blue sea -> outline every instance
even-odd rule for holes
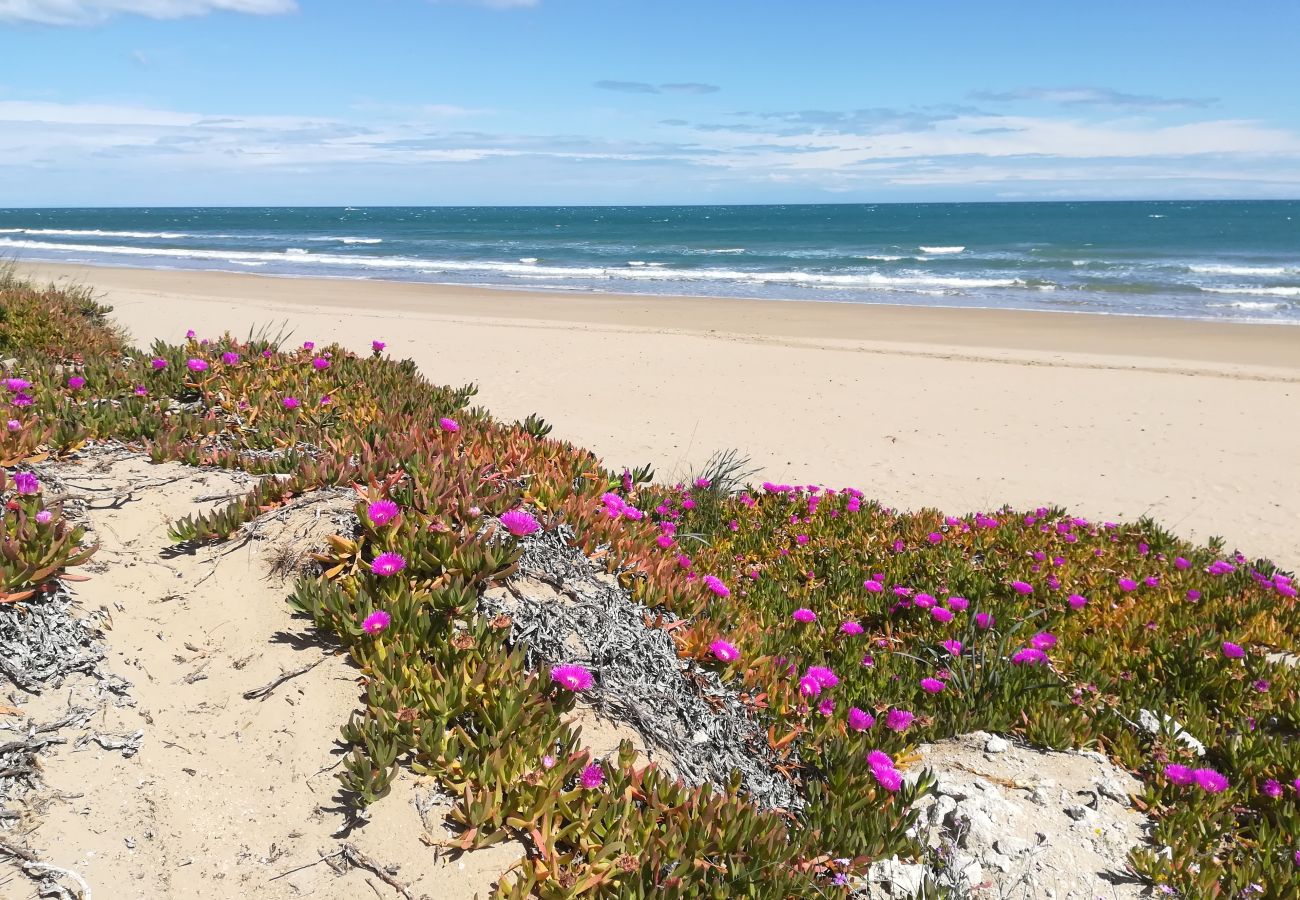
[[[1096,202],[633,207],[454,207],[0,209],[0,255],[24,260],[476,285],[510,288],[1061,311],[1300,323],[1300,201],[1168,202]]]

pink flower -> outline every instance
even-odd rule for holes
[[[869,766],[873,768],[893,768],[893,763],[892,758],[883,751],[877,749],[869,752],[866,756],[866,760]]]
[[[589,690],[593,685],[594,680],[590,672],[584,666],[573,664],[567,664],[554,667],[551,671],[550,677],[553,682],[571,691],[577,692]]]
[[[819,681],[810,675],[805,675],[800,680],[798,684],[798,689],[800,694],[809,698],[818,696],[822,692],[822,687]]]
[[[809,609],[805,608],[801,608],[794,611],[792,617],[796,622],[805,623],[810,623],[816,620],[816,613]]]
[[[915,596],[913,603],[919,608],[928,609],[935,606],[937,601],[933,596],[927,593],[920,593]]]
[[[1193,774],[1191,769],[1185,766],[1177,764],[1170,764],[1165,767],[1164,773],[1171,783],[1181,786],[1187,786],[1193,783],[1194,779]]]
[[[315,346],[314,342],[310,341],[305,341],[303,344],[303,349],[308,350],[313,350]]]
[[[187,360],[187,366],[190,371],[195,372],[202,372],[208,370],[209,364],[204,360],[197,358],[191,358]]]
[[[1126,577],[1118,579],[1118,584],[1121,589],[1126,592],[1130,592],[1137,589],[1138,583],[1134,580]]]
[[[323,370],[329,367],[331,364],[329,360],[323,357],[315,357],[312,361],[313,368],[317,370]]]
[[[982,630],[988,630],[995,622],[995,618],[992,614],[980,612],[975,615],[975,620],[978,627]]]
[[[584,789],[593,790],[599,788],[604,784],[605,778],[605,774],[602,767],[596,764],[592,764],[585,767],[582,771],[580,778],[581,785]]]
[[[881,582],[873,579],[869,579],[863,582],[864,588],[870,592],[877,593],[882,592],[884,588]]]
[[[196,336],[196,332],[192,329],[186,331],[185,337],[189,340],[193,340]]]
[[[10,432],[21,430],[22,425],[18,419],[11,419],[7,421],[7,427]]]
[[[899,709],[890,709],[886,715],[885,720],[885,727],[893,731],[900,733],[904,732],[911,725],[915,718],[914,714],[908,711]]]
[[[13,406],[19,408],[31,406],[34,402],[32,397],[25,393],[19,392],[14,397],[11,402]]]
[[[29,380],[18,378],[7,378],[4,383],[6,388],[11,392],[15,393],[24,391],[32,386]]]
[[[328,395],[323,395],[319,401],[319,405],[323,406],[332,404],[332,398]]]
[[[1181,556],[1174,559],[1174,564],[1177,569],[1181,570],[1185,570],[1190,567],[1190,562]]]
[[[36,476],[30,472],[18,472],[13,477],[14,484],[16,489],[19,494],[30,495],[38,493],[40,489],[40,483]]]
[[[66,382],[70,390],[78,390],[85,386],[86,381],[84,377],[78,376],[70,376]]]
[[[1201,591],[1194,589],[1190,589],[1186,592],[1186,596],[1189,601],[1195,602],[1199,600],[1201,596]]]
[[[944,683],[934,678],[925,678],[920,681],[920,685],[922,689],[929,693],[940,693],[944,688]]]
[[[943,538],[942,534],[938,532],[928,534],[927,539],[931,544],[936,545],[942,542]]]
[[[539,530],[540,526],[536,519],[530,514],[525,511],[516,509],[501,514],[500,519],[501,524],[515,537],[522,537],[533,533]]]
[[[936,620],[942,623],[948,623],[953,619],[954,615],[950,610],[942,607],[936,607],[930,610],[930,615]]]
[[[862,634],[864,630],[862,626],[857,621],[845,621],[840,627],[840,631],[847,635],[854,636]]]
[[[381,499],[370,504],[367,508],[367,516],[374,525],[382,527],[397,517],[400,511],[399,505],[389,499]]]
[[[1224,641],[1221,646],[1222,652],[1225,657],[1233,659],[1243,658],[1245,655],[1245,651],[1240,645],[1228,641]]]
[[[49,510],[43,509],[36,514],[35,519],[38,524],[48,524],[52,519],[52,514]]]
[[[383,352],[386,346],[385,342],[373,339],[371,344],[373,353],[377,355]]]
[[[387,552],[376,556],[371,565],[372,573],[379,576],[390,576],[396,574],[404,569],[406,565],[406,561],[401,555],[394,552]]]
[[[1201,768],[1193,771],[1192,776],[1197,785],[1208,793],[1218,793],[1230,787],[1228,779],[1213,769],[1207,768]]]
[[[1273,799],[1277,799],[1281,797],[1283,792],[1283,788],[1280,782],[1274,779],[1267,779],[1264,783],[1262,790],[1265,795]]]
[[[1235,571],[1235,566],[1225,561],[1215,561],[1206,570],[1209,574],[1216,575],[1221,575],[1230,573]]]
[[[839,684],[839,679],[835,674],[832,669],[822,666],[810,666],[807,671],[807,677],[811,677],[817,681],[821,688],[826,689],[832,688]]]
[[[556,764],[556,758],[550,754],[542,756],[541,763],[544,769],[548,770],[553,768]]]
[[[301,403],[298,398],[291,396],[287,396],[283,398],[282,403],[285,409],[295,409],[300,407]]]
[[[375,635],[385,630],[391,623],[391,618],[389,614],[381,609],[373,612],[365,618],[362,626],[364,631],[368,634]]]
[[[865,654],[861,660],[861,666],[870,668],[874,666],[874,657],[870,654]]]
[[[731,592],[721,580],[715,576],[709,575],[703,577],[702,582],[712,593],[721,598],[726,598],[730,596]]]
[[[818,707],[818,712],[822,715],[828,717],[832,715],[834,711],[835,702],[833,698],[828,697],[821,702]]]
[[[850,707],[847,720],[849,728],[855,731],[864,731],[872,727],[875,721],[873,716],[861,709],[856,707]]]
[[[714,641],[710,645],[710,649],[714,656],[720,661],[726,663],[730,663],[736,661],[740,655],[738,650],[732,643],[719,639]]]
[[[949,608],[955,611],[963,611],[967,609],[969,605],[969,601],[965,598],[960,596],[950,596],[945,602]]]
[[[1078,610],[1082,609],[1088,604],[1088,599],[1078,594],[1072,594],[1067,598],[1067,602],[1071,609]]]
[[[455,420],[448,417],[441,417],[439,420],[439,425],[442,430],[446,432],[454,433],[460,431],[460,426]]]
[[[227,351],[222,354],[222,361],[227,365],[234,365],[238,363],[240,359],[239,354],[231,351]]]
[[[1012,663],[1018,665],[1038,665],[1046,662],[1047,658],[1046,654],[1041,650],[1034,648],[1022,648],[1015,653],[1011,658]]]
[[[1031,646],[1036,649],[1045,651],[1053,648],[1057,642],[1057,638],[1051,634],[1044,631],[1033,636],[1030,641]]]
[[[899,790],[902,784],[903,774],[895,768],[881,766],[872,768],[872,774],[880,785],[891,793]]]
[[[1011,586],[1016,593],[1023,595],[1027,595],[1032,594],[1034,589],[1033,586],[1023,581],[1016,580],[1011,582]]]
[[[954,639],[950,639],[942,642],[941,645],[951,656],[959,656],[963,648],[962,642]]]
[[[146,387],[142,385],[137,385],[134,390],[134,395],[142,397],[147,396],[148,392]]]

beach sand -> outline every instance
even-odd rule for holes
[[[1085,516],[1115,520],[1150,515],[1178,534],[1201,540],[1217,534],[1252,557],[1270,556],[1286,569],[1300,566],[1300,419],[1300,328],[1148,318],[817,303],[502,291],[456,286],[48,265],[22,266],[36,277],[86,283],[99,290],[137,342],[180,339],[188,327],[206,336],[289,322],[294,340],[337,341],[361,353],[379,338],[394,356],[413,358],[436,383],[478,383],[481,403],[507,420],[538,412],[562,437],[595,450],[611,468],[651,462],[662,480],[685,477],[717,450],[738,448],[772,481],[857,487],[881,502],[902,508],[936,507],[951,513],[1057,504]]]

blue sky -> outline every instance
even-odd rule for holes
[[[0,205],[497,204],[800,202],[1262,197],[1300,197],[1300,2],[1172,0],[888,3],[869,0],[143,0],[0,0]]]

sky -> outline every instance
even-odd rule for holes
[[[1300,1],[1140,0],[1078,2],[790,0],[0,0],[0,206],[674,204],[1096,199],[1300,198]]]

